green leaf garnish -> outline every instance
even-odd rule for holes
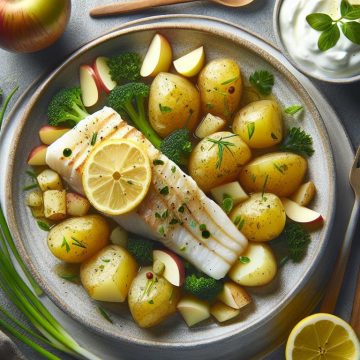
[[[153,159],[153,165],[157,166],[158,165],[164,165],[164,161],[163,161],[159,159],[155,159],[154,161]]]
[[[97,306],[97,308],[99,312],[108,322],[113,323],[113,321],[109,315],[105,310],[105,309],[100,306]]]
[[[312,137],[304,131],[299,128],[294,127],[294,128],[289,129],[288,133],[286,137],[280,146],[280,150],[293,152],[302,155],[311,156],[314,152],[313,145],[312,147],[313,142]]]
[[[249,257],[244,256],[240,256],[239,259],[240,262],[244,264],[246,264],[250,262],[251,261]]]
[[[225,197],[222,202],[222,208],[226,214],[229,214],[231,211],[233,207],[234,203],[232,198],[230,197]]]
[[[318,46],[321,51],[325,51],[335,46],[340,37],[340,32],[339,28],[337,24],[334,24],[328,29],[323,32],[320,36],[318,40]]]
[[[314,13],[307,16],[306,19],[309,25],[314,29],[318,31],[324,31],[329,29],[332,25],[332,19],[329,15],[321,13]]]
[[[27,185],[22,188],[23,191],[27,191],[38,187],[38,183],[34,183],[34,184]]]
[[[239,76],[236,76],[236,77],[229,79],[221,83],[221,85],[226,85],[231,83],[234,82],[239,79]]]
[[[163,113],[168,113],[172,111],[172,108],[171,108],[167,106],[165,106],[160,103],[159,104],[159,108],[162,114]]]
[[[72,245],[77,246],[82,248],[86,248],[86,246],[83,242],[79,240],[74,237],[71,237],[72,241],[73,239]]]
[[[80,282],[79,275],[75,274],[59,274],[59,277],[70,282],[74,283],[78,283]]]
[[[343,33],[349,40],[358,45],[360,45],[360,23],[356,21],[352,21],[348,22],[341,24],[341,28]]]
[[[168,186],[166,186],[161,189],[160,190],[160,194],[163,195],[167,195],[169,194],[169,190]]]
[[[71,156],[72,152],[73,151],[69,148],[65,148],[63,151],[63,155],[64,157],[68,157]]]
[[[293,115],[303,110],[303,106],[301,105],[293,105],[288,107],[283,111],[288,114]]]
[[[239,135],[233,134],[225,137],[221,137],[218,140],[210,138],[207,138],[207,141],[213,143],[209,150],[213,148],[214,146],[218,146],[218,152],[217,157],[216,168],[220,169],[223,158],[224,151],[226,150],[230,152],[232,156],[233,154],[230,148],[231,146],[235,146],[235,144],[229,141],[225,141],[223,140],[228,139]]]
[[[91,139],[91,146],[94,146],[96,142],[98,133],[96,132],[94,132]]]
[[[61,247],[62,249],[64,246],[67,253],[70,252],[70,247],[65,237],[63,237],[63,241]]]
[[[274,75],[269,72],[265,70],[258,70],[260,71],[255,71],[249,78],[251,85],[255,87],[262,95],[268,95],[271,93],[273,85],[274,85]]]
[[[255,129],[255,123],[253,122],[251,122],[247,124],[248,137],[249,141],[252,137],[254,133]]]
[[[44,231],[50,231],[50,225],[47,223],[43,221],[38,220],[37,223],[40,229]]]

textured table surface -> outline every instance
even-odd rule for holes
[[[224,19],[240,25],[274,43],[275,39],[272,26],[273,0],[256,0],[253,5],[245,9],[230,9],[203,1],[173,6],[168,6],[136,14],[100,19],[91,19],[88,15],[88,10],[97,5],[112,2],[100,0],[74,0],[70,22],[64,35],[58,42],[48,49],[34,54],[16,54],[7,52],[0,49],[0,84],[6,95],[16,84],[20,86],[19,94],[23,91],[36,79],[41,75],[51,70],[76,49],[90,40],[125,22],[139,18],[157,15],[182,13],[213,16]],[[322,91],[341,119],[355,148],[360,144],[360,83],[345,85],[335,85],[318,82],[314,84]],[[354,246],[346,275],[346,279],[338,306],[337,313],[345,319],[349,319],[356,275],[359,268],[359,260],[360,246]],[[19,347],[28,359],[39,359],[40,357],[20,344]],[[54,306],[54,311],[65,322],[70,323],[73,321],[62,314]],[[281,349],[267,359],[279,359],[283,358]],[[11,308],[11,306],[0,292],[0,303],[5,303],[7,307]],[[360,231],[358,227],[355,237],[355,242],[359,243]],[[77,334],[84,339],[84,332]],[[106,342],[104,345],[99,347],[106,348]],[[121,353],[117,359],[121,359]]]

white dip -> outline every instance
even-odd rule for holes
[[[310,27],[306,20],[306,16],[312,13],[324,13],[328,14],[334,19],[340,18],[340,0],[284,0],[280,10],[279,22],[282,41],[291,57],[306,71],[315,76],[325,78],[345,78],[360,74],[360,46],[353,43],[344,36],[341,31],[340,39],[334,47],[324,52],[320,51],[317,44],[321,32],[315,30]]]

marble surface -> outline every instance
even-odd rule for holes
[[[6,94],[17,84],[21,86],[18,95],[27,88],[36,78],[52,69],[76,49],[90,40],[104,33],[121,24],[134,19],[156,15],[181,13],[214,16],[236,23],[272,42],[275,41],[272,25],[273,0],[257,0],[249,7],[245,9],[230,9],[208,2],[198,1],[191,3],[153,9],[142,13],[99,19],[91,19],[88,15],[88,10],[97,5],[111,2],[112,1],[93,0],[79,1],[73,1],[73,7],[70,22],[64,35],[58,42],[46,50],[33,54],[17,54],[4,51],[0,49],[0,85]],[[321,90],[340,117],[355,148],[360,144],[360,83],[345,85],[335,85],[318,82],[313,83]],[[356,277],[359,266],[360,253],[359,238],[360,230],[359,226],[355,236],[355,243],[347,271],[346,278],[337,309],[337,313],[345,319],[349,319]],[[108,342],[93,334],[90,335],[86,329],[78,329],[74,336],[84,343],[88,335],[98,343],[99,355],[109,346]],[[46,301],[54,314],[58,315],[65,327],[74,328],[73,320],[62,314],[57,308]],[[20,348],[28,359],[39,359],[39,356],[19,343]],[[283,350],[281,349],[266,360],[283,359]],[[0,302],[13,310],[0,292]],[[123,359],[120,348],[117,358]],[[68,358],[61,355],[62,360]]]

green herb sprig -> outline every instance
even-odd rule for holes
[[[249,80],[252,86],[256,88],[260,93],[262,95],[268,95],[271,93],[273,85],[274,85],[274,75],[269,72],[265,70],[258,70],[260,71],[255,71],[251,76],[250,74]]]
[[[289,129],[288,133],[286,137],[280,146],[280,150],[293,152],[302,155],[311,156],[314,152],[313,145],[312,147],[313,142],[312,137],[304,131],[296,127],[292,127],[294,128]]]
[[[223,141],[225,140],[239,135],[233,134],[232,135],[221,137],[218,139],[207,138],[207,141],[213,143],[209,150],[216,146],[218,147],[218,151],[217,158],[216,167],[218,170],[221,166],[223,158],[224,151],[226,150],[230,152],[233,156],[233,153],[230,147],[235,145],[235,144],[229,141]]]
[[[318,48],[322,51],[326,51],[334,47],[337,43],[340,37],[340,29],[346,38],[355,44],[360,45],[360,23],[355,20],[360,19],[360,5],[352,5],[346,0],[342,0],[340,6],[341,17],[337,19],[331,18],[328,14],[320,13],[315,13],[309,14],[306,18],[307,23],[314,29],[321,32],[318,41]],[[344,21],[349,20],[351,21]]]

